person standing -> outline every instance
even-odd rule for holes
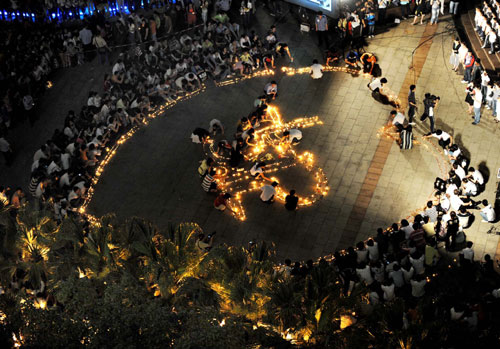
[[[453,67],[452,69],[456,72],[458,69],[460,61],[459,56],[459,51],[461,47],[461,45],[460,41],[458,37],[456,37],[453,43],[452,52],[450,58],[450,63]]]
[[[425,11],[426,1],[424,0],[416,0],[415,2],[416,6],[414,20],[413,19],[412,25],[415,25],[419,17],[420,17],[420,24],[423,25],[423,21],[425,16]]]
[[[375,13],[372,11],[374,10],[369,10],[369,11],[366,16],[366,20],[368,27],[368,36],[369,38],[373,38],[374,37],[375,25]]]
[[[386,12],[388,0],[378,0],[378,18],[379,24],[384,25],[385,25]]]
[[[431,0],[431,17],[430,24],[433,25],[433,24],[437,24],[439,15],[439,13],[441,6],[441,1],[439,0]]]
[[[100,33],[98,32],[92,41],[97,50],[99,58],[100,64],[109,64],[109,57],[108,52],[111,52],[111,50],[107,44],[107,43]]]
[[[485,103],[486,101],[487,94],[489,82],[490,82],[490,78],[487,72],[484,70],[481,74],[481,87],[482,99],[482,103]]]
[[[472,122],[472,125],[476,125],[480,122],[481,114],[481,109],[483,96],[480,89],[476,87],[475,86],[473,99],[474,101],[473,107],[474,109],[474,122]]]
[[[80,30],[79,34],[79,38],[81,41],[83,45],[84,55],[86,60],[90,60],[91,58],[90,52],[92,47],[92,40],[93,36],[92,32],[88,27],[88,25],[85,25],[83,29]]]
[[[408,96],[408,106],[409,108],[408,113],[409,123],[410,125],[414,125],[413,119],[415,115],[415,113],[418,108],[417,107],[415,93],[416,86],[411,84]]]
[[[327,16],[323,15],[322,11],[319,11],[316,17],[315,22],[315,28],[318,35],[319,46],[322,46],[324,41],[326,48],[330,47],[329,46],[328,37],[328,21]]]
[[[457,15],[458,11],[458,7],[459,7],[460,0],[451,0],[449,4],[449,14],[453,15]]]
[[[400,1],[401,11],[401,15],[403,20],[405,20],[409,17],[410,9],[410,4],[409,6],[410,1],[408,0],[402,0]]]
[[[464,78],[461,83],[468,83],[472,81],[472,70],[474,65],[475,59],[470,50],[469,50],[466,55],[465,59],[464,60],[464,69],[465,67],[464,74]]]

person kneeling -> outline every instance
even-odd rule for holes
[[[276,189],[274,189],[278,186],[278,182],[274,181],[271,185],[266,185],[262,187],[261,188],[262,193],[261,191],[260,199],[265,203],[266,203],[270,204],[274,202],[274,198],[276,194]]]

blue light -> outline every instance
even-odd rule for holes
[[[69,15],[71,18],[73,15],[73,14],[70,10]]]
[[[55,19],[56,18],[56,14],[54,13],[52,13],[52,18]]]

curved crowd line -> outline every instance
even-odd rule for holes
[[[187,100],[205,91],[207,86],[202,82],[201,88],[182,96],[171,102],[168,102],[157,108],[148,115],[140,126],[135,126],[126,133],[121,136],[111,148],[107,148],[107,153],[98,166],[92,179],[85,199],[82,205],[78,210],[78,213],[85,217],[90,222],[94,224],[99,224],[99,220],[93,215],[87,212],[88,205],[89,205],[95,192],[95,188],[107,165],[116,154],[120,146],[128,140],[140,129],[148,125],[150,121],[179,103]],[[441,177],[445,177],[450,166],[443,158],[443,153],[436,145],[429,141],[421,138],[422,141],[414,140],[415,144],[423,146],[430,151],[437,161]],[[215,82],[216,87],[221,87],[237,83],[254,78],[271,76],[275,74],[275,70],[261,70],[251,74],[226,80],[221,82]],[[362,73],[358,70],[347,67],[339,67],[325,66],[323,72],[342,72],[358,76],[361,74],[364,78],[370,79],[371,75]],[[309,74],[310,70],[309,67],[297,68],[284,67],[280,70],[287,76]],[[384,137],[396,140],[396,135],[392,126],[384,126],[379,129],[378,137]],[[398,108],[401,104],[397,96],[391,91],[387,90],[389,99],[393,101]],[[329,191],[328,182],[322,171],[318,166],[317,170],[322,174],[322,183],[326,188],[325,193]],[[416,209],[406,218],[423,211],[423,205],[422,208]],[[331,254],[320,258],[330,261],[335,257]],[[311,204],[321,198],[319,196],[309,203]],[[205,149],[206,153],[213,153],[213,150]],[[305,157],[312,155],[309,153],[305,153]],[[322,122],[314,119],[316,124]],[[433,195],[434,189],[429,196],[429,198]],[[307,170],[307,160],[304,161]],[[239,199],[241,206],[241,195]],[[308,127],[313,124],[307,124]],[[244,209],[242,213],[244,218]],[[299,157],[295,153],[294,156]]]

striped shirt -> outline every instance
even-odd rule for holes
[[[209,174],[207,173],[204,178],[201,185],[204,191],[209,192],[212,185],[212,183],[216,184],[216,180]]]

